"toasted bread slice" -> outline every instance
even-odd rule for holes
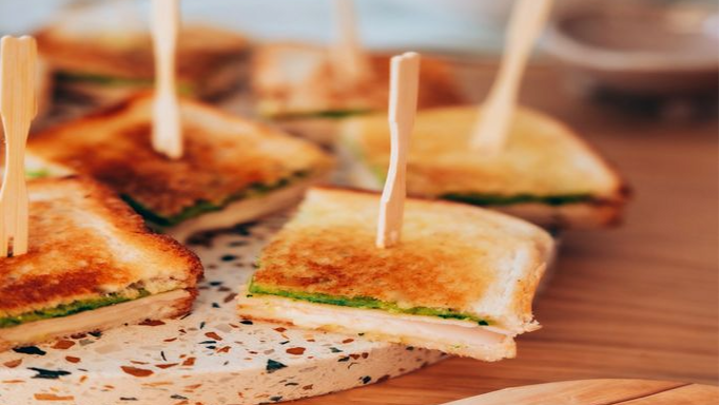
[[[617,173],[590,147],[566,126],[543,114],[526,108],[516,110],[505,150],[499,156],[483,157],[467,146],[477,115],[477,108],[473,106],[462,107],[429,109],[418,113],[414,129],[408,160],[407,189],[409,194],[422,197],[447,199],[495,208],[523,217],[543,226],[558,227],[591,228],[615,223],[620,219],[623,205],[627,197],[627,187]],[[390,139],[386,116],[382,113],[369,116],[350,118],[343,123],[342,146],[350,184],[358,187],[378,189],[383,185],[390,157]]]
[[[258,259],[258,269],[239,302],[240,315],[289,323],[299,326],[370,334],[378,339],[417,345],[494,361],[514,354],[513,336],[539,327],[533,318],[531,307],[533,296],[553,249],[553,239],[540,228],[506,215],[458,203],[411,199],[406,200],[402,242],[388,249],[380,249],[374,246],[380,195],[367,192],[315,187],[309,191],[297,214],[267,245]],[[421,329],[443,327],[436,338],[430,338]],[[452,340],[458,329],[471,334],[468,338]],[[332,312],[336,310],[336,316],[319,315]],[[413,328],[413,322],[424,325]]]
[[[62,18],[36,33],[39,51],[59,74],[60,82],[65,90],[77,90],[86,95],[103,98],[104,102],[116,101],[132,92],[151,85],[155,74],[152,41],[148,27],[140,22],[135,10],[122,6],[109,7],[89,6],[66,14]],[[177,73],[181,88],[186,92],[205,99],[213,98],[239,86],[246,79],[247,68],[243,67],[249,56],[249,41],[244,36],[232,31],[209,25],[190,23],[181,28],[177,44]]]
[[[293,137],[275,129],[224,113],[200,103],[188,100],[181,100],[181,115],[183,119],[184,155],[179,159],[171,160],[153,150],[150,143],[152,98],[148,95],[140,95],[115,108],[38,134],[29,141],[28,148],[31,160],[41,160],[52,166],[90,176],[109,185],[150,221],[160,226],[171,227],[206,213],[218,212],[238,201],[253,199],[261,200],[292,185],[324,178],[332,167],[333,159],[313,144]],[[269,205],[259,214],[266,214],[277,207]]]
[[[387,110],[389,89],[389,66],[391,54],[371,54],[371,71],[366,80],[351,86],[338,79],[330,65],[329,50],[324,47],[289,43],[278,43],[261,46],[254,53],[251,71],[251,85],[256,96],[260,115],[278,121],[285,129],[326,145],[334,141],[337,127],[331,119],[357,114]],[[421,71],[418,107],[423,108],[459,104],[465,101],[453,78],[449,67],[439,59],[423,58]]]
[[[0,259],[0,350],[13,346],[33,343],[67,334],[91,331],[150,318],[174,317],[188,312],[195,296],[197,280],[202,274],[201,262],[193,253],[169,237],[152,233],[146,228],[141,218],[136,214],[110,190],[89,179],[68,177],[34,180],[28,183],[29,205],[29,251],[24,255]],[[91,315],[95,308],[104,308],[103,316]],[[132,314],[127,311],[126,307],[136,308]]]

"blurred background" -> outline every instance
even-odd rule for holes
[[[499,377],[513,379],[511,386],[544,379],[580,379],[599,375],[717,383],[718,227],[718,2],[706,0],[558,0],[522,83],[518,102],[558,118],[599,150],[627,179],[633,194],[623,226],[609,231],[565,233],[556,277],[536,309],[545,329],[524,342],[523,358],[491,369],[458,360],[446,367],[464,366],[461,379],[453,385],[473,394],[471,387],[504,388]],[[482,101],[495,78],[504,41],[504,30],[513,2],[500,0],[355,0],[363,46],[371,50],[417,50],[451,62],[458,82],[473,103]],[[336,35],[331,0],[182,0],[183,20],[209,22],[247,34],[258,48],[265,42],[290,40],[323,44],[331,43]],[[78,28],[127,29],[146,27],[150,0],[0,0],[0,33],[29,34],[76,9],[96,8],[95,18],[78,23]],[[429,399],[438,394],[436,380],[447,377],[439,367],[424,379],[412,376],[403,381]],[[583,340],[572,341],[574,350],[558,344],[579,333]],[[686,333],[680,338],[668,334],[672,331]],[[553,368],[553,361],[568,366]],[[608,357],[617,363],[609,367]]]
[[[362,0],[357,2],[362,21],[363,39],[367,45],[373,48],[410,48],[433,49],[476,53],[495,52],[501,49],[503,27],[513,2],[509,0]],[[294,39],[315,42],[327,42],[333,33],[330,0],[183,0],[184,15],[189,19],[209,20],[228,27],[242,30],[253,36],[265,39]],[[48,22],[62,7],[99,3],[104,0],[0,0],[0,31],[14,33],[26,33]],[[636,0],[558,0],[560,8],[599,2],[610,8]],[[647,0],[652,2],[664,4],[672,3],[697,4],[717,8],[717,0]],[[139,7],[147,7],[147,1],[115,0],[114,3],[133,3]]]

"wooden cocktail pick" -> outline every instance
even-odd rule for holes
[[[335,22],[337,26],[338,39],[335,43],[331,51],[331,66],[336,75],[337,80],[346,82],[345,85],[353,85],[363,81],[369,74],[371,68],[368,56],[364,51],[361,45],[358,37],[357,20],[355,13],[354,5],[352,0],[333,0],[335,7]]]
[[[515,108],[519,86],[525,66],[537,38],[545,25],[553,0],[518,0],[513,10],[507,31],[505,46],[505,50],[498,75],[479,114],[478,120],[471,135],[471,147],[475,150],[479,151],[486,155],[495,155],[502,151],[506,143],[507,135]]]
[[[24,159],[26,143],[31,122],[37,113],[37,103],[35,86],[37,63],[37,51],[35,39],[27,36],[19,38],[4,36],[0,42],[1,75],[0,82],[0,107],[5,137],[5,165],[2,188],[0,190],[0,257],[23,255],[28,252],[28,198],[25,180]]]
[[[394,56],[391,61],[391,73],[388,120],[391,134],[391,155],[388,173],[381,198],[376,241],[376,246],[380,248],[387,248],[399,242],[403,221],[404,204],[406,196],[406,165],[410,139],[414,124],[417,105],[420,58],[419,53],[409,52],[399,56]]]
[[[580,404],[647,405],[680,404],[717,404],[719,395],[717,386],[706,385],[672,381],[666,381],[631,379],[593,379],[587,380],[564,381],[508,388],[443,404],[441,405],[502,405],[511,404],[534,405],[576,405]]]
[[[183,153],[183,145],[179,109],[179,104],[176,87],[176,77],[175,60],[179,21],[179,0],[152,0],[152,27],[155,61],[156,85],[153,112],[152,143],[154,150],[174,159],[180,158]]]

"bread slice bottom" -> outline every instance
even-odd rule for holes
[[[238,300],[238,312],[243,318],[286,324],[302,328],[321,330],[363,337],[372,341],[380,341],[436,350],[451,354],[474,358],[485,361],[496,361],[515,356],[516,346],[511,332],[489,326],[480,326],[472,322],[455,320],[429,316],[396,314],[383,311],[313,303],[275,296],[258,294],[248,294],[246,286],[241,288]]]
[[[318,178],[300,180],[289,185],[269,192],[263,195],[245,198],[228,204],[221,210],[204,214],[187,220],[175,226],[161,230],[177,240],[184,242],[191,236],[199,232],[225,228],[241,223],[253,221],[278,211],[291,207],[301,200],[308,187],[323,180],[324,176]]]
[[[195,297],[197,293],[195,289],[181,289],[153,295],[138,299],[62,317],[52,318],[23,324],[10,328],[0,329],[0,351],[19,346],[41,343],[53,339],[83,332],[100,331],[127,324],[136,324],[148,319],[162,319],[176,317],[189,312]]]

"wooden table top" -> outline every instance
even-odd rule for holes
[[[553,278],[536,303],[534,312],[544,329],[519,337],[517,358],[496,363],[485,363],[469,359],[453,358],[402,377],[361,388],[297,402],[303,404],[437,404],[512,386],[569,380],[599,378],[635,378],[669,380],[718,385],[718,123],[715,118],[697,122],[632,116],[586,101],[568,91],[557,70],[547,65],[539,65],[529,71],[523,86],[522,103],[537,108],[563,120],[588,139],[617,166],[633,187],[634,194],[623,226],[618,229],[564,233],[560,257]],[[484,94],[492,77],[492,68],[477,68],[463,73],[475,94]]]

